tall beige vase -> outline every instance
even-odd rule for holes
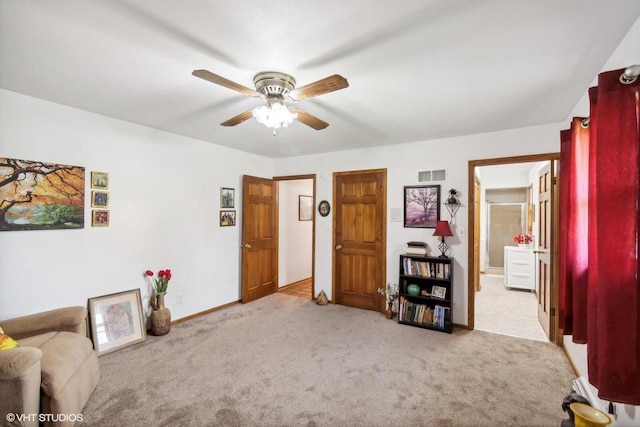
[[[158,336],[165,335],[170,331],[171,323],[171,314],[169,309],[165,305],[164,298],[167,292],[162,292],[154,295],[151,300],[151,303],[153,310],[150,317],[151,328],[150,329],[150,334]]]

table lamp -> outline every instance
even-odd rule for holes
[[[433,236],[441,237],[441,241],[438,247],[440,249],[441,253],[440,257],[446,258],[445,253],[448,247],[445,241],[445,236],[453,236],[448,221],[440,220],[442,221],[437,221],[436,227]]]

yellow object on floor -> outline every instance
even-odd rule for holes
[[[574,423],[575,427],[596,427],[609,425],[612,421],[610,417],[603,412],[589,405],[577,402],[574,402],[569,405],[574,415]]]

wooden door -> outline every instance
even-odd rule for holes
[[[333,299],[336,303],[364,309],[384,311],[384,296],[378,293],[377,288],[386,288],[386,170],[365,171],[338,173],[334,173],[334,218]]]
[[[555,332],[553,326],[552,294],[551,292],[553,276],[553,248],[552,233],[554,217],[552,208],[553,204],[554,190],[554,162],[550,162],[540,170],[538,176],[538,210],[539,214],[538,229],[538,239],[536,252],[537,256],[537,284],[536,289],[538,301],[538,315],[539,321],[549,339],[553,342]]]
[[[277,291],[277,249],[275,187],[275,181],[268,179],[260,178],[243,175],[242,232],[242,303],[247,303]]]
[[[474,280],[476,292],[481,290],[480,275],[480,233],[481,185],[477,176],[474,176],[474,205],[473,236],[474,236],[473,243]]]

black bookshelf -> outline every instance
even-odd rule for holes
[[[453,259],[448,257],[436,257],[405,254],[400,256],[399,271],[399,304],[398,323],[451,333],[453,329],[452,318],[453,288]],[[418,287],[418,295],[409,294],[409,287],[412,283]]]

